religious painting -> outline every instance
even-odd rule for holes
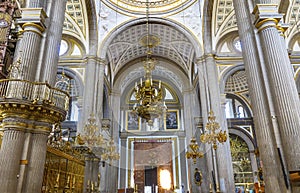
[[[200,186],[202,183],[202,175],[200,171],[197,169],[199,168],[195,168],[194,175],[194,181],[196,185]]]
[[[126,111],[126,130],[139,130],[140,126],[140,120],[137,114],[132,111]]]
[[[166,123],[165,125],[167,130],[170,129],[179,129],[179,115],[178,110],[168,110],[168,112],[166,114]]]

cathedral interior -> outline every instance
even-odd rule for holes
[[[0,0],[0,193],[300,193],[300,0],[81,0]]]

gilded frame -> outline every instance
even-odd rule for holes
[[[178,130],[180,128],[179,111],[180,110],[176,109],[174,110],[168,110],[165,115],[165,119],[164,123],[165,121],[164,127],[165,125],[165,130]]]

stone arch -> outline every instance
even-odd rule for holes
[[[202,45],[198,40],[189,30],[185,28],[180,24],[173,20],[173,21],[168,20],[164,18],[150,18],[149,23],[157,23],[173,27],[177,29],[183,33],[190,41],[193,45],[194,49],[195,47],[196,58],[201,56],[202,52]],[[126,23],[122,23],[122,25],[116,26],[110,33],[107,37],[99,47],[99,55],[101,58],[105,58],[107,53],[106,52],[107,49],[112,40],[121,32],[126,29],[131,27],[132,26],[144,23],[146,23],[146,18],[137,18]]]

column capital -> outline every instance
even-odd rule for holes
[[[46,29],[45,21],[47,17],[47,15],[43,8],[24,8],[20,11],[22,11],[22,16],[21,18],[17,20],[17,24],[19,24],[21,25],[23,29],[29,26],[33,26],[35,27],[42,32]]]
[[[276,27],[279,21],[283,18],[283,14],[278,13],[278,9],[279,5],[277,4],[257,4],[253,11],[254,16],[255,14],[255,19],[254,23],[256,28],[258,28],[258,30],[262,30],[268,27]]]
[[[208,53],[204,54],[200,57],[196,59],[197,66],[198,65],[202,63],[208,58],[214,58],[215,57],[215,53]]]

